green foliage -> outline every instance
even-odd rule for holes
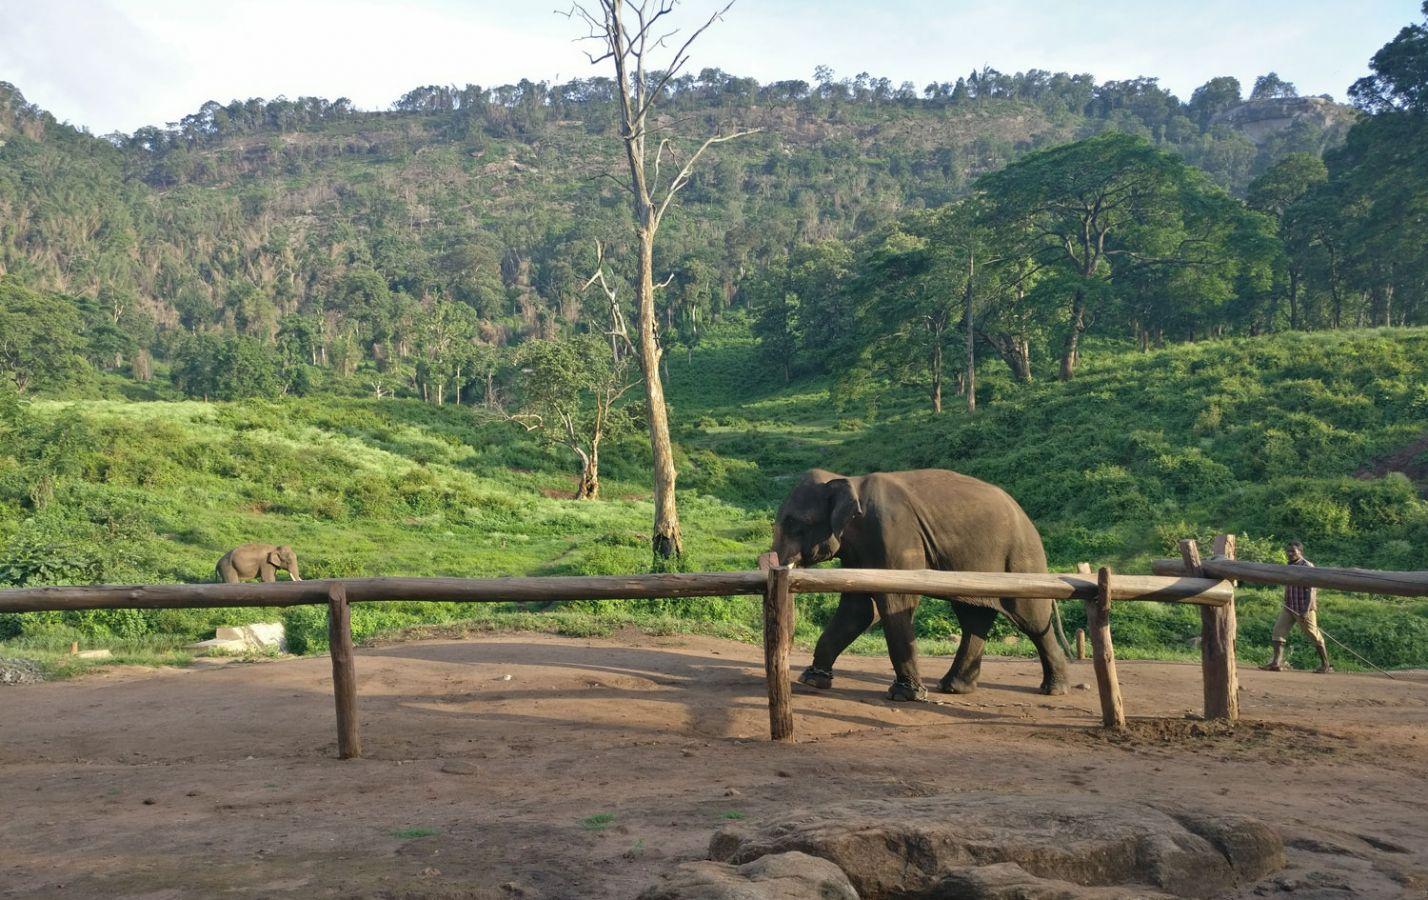
[[[21,394],[33,390],[50,391],[72,387],[83,381],[88,369],[82,354],[86,348],[82,319],[74,300],[57,294],[44,294],[28,289],[12,276],[0,276],[0,377]]]
[[[592,176],[619,164],[614,101],[607,79],[497,86],[420,87],[399,98],[392,111],[360,112],[350,102],[311,97],[208,103],[169,128],[147,127],[109,141],[57,122],[6,83],[0,89],[0,270],[33,289],[73,290],[81,327],[55,331],[62,344],[26,337],[32,347],[71,344],[93,369],[129,372],[146,384],[154,365],[177,364],[176,383],[192,397],[271,396],[279,392],[398,393],[440,405],[456,394],[485,394],[491,368],[466,357],[531,336],[603,331],[604,310],[582,301],[583,255],[600,239],[614,261],[630,258],[626,208],[618,187]],[[664,106],[677,119],[716,115],[733,128],[762,128],[762,134],[720,146],[698,166],[680,200],[689,210],[662,228],[660,267],[675,277],[659,299],[664,345],[692,349],[731,308],[769,309],[758,290],[764,269],[812,240],[852,241],[912,210],[942,205],[965,193],[975,178],[1036,150],[1107,131],[1144,135],[1237,192],[1287,150],[1273,141],[1260,150],[1233,129],[1210,122],[1239,92],[1217,78],[1184,104],[1148,78],[1098,84],[1085,76],[983,69],[969,79],[930,85],[921,93],[873,77],[765,84],[709,69],[672,80]],[[237,384],[219,386],[187,338],[217,333],[254,340],[277,358],[240,345],[226,349],[247,370]],[[1341,139],[1349,110],[1330,108],[1331,126],[1291,148],[1316,153]],[[846,329],[850,317],[806,318],[811,345],[820,346],[819,325]],[[69,375],[42,379],[46,393],[71,387]],[[617,282],[632,274],[616,265]]]

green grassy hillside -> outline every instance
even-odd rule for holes
[[[682,516],[692,569],[744,568],[767,546],[771,510],[798,471],[814,464],[851,472],[924,466],[951,467],[1006,486],[1041,526],[1054,567],[1068,569],[1081,559],[1138,572],[1180,538],[1234,530],[1244,558],[1275,559],[1285,538],[1300,537],[1316,563],[1428,569],[1428,506],[1416,481],[1428,471],[1428,329],[1289,335],[1189,345],[1144,354],[1101,348],[1075,382],[1015,386],[988,368],[977,415],[924,413],[918,398],[889,389],[874,408],[841,406],[822,382],[786,384],[762,374],[753,342],[731,327],[671,370],[671,396],[682,460]],[[574,460],[533,444],[519,429],[483,410],[404,401],[314,400],[235,404],[103,401],[11,401],[0,402],[0,583],[210,581],[214,561],[229,547],[252,539],[291,543],[300,550],[305,575],[475,575],[633,572],[648,564],[648,499],[644,453],[635,439],[608,449],[603,502],[573,502]],[[0,655],[51,650],[78,636],[129,650],[169,648],[235,616],[206,610],[0,616]],[[1328,595],[1322,600],[1324,627],[1381,665],[1428,665],[1428,602]],[[512,608],[476,611],[486,623],[596,630],[636,618],[663,628],[701,627],[751,637],[758,624],[753,600],[700,600],[662,606],[591,603],[559,615]],[[1128,655],[1187,655],[1199,621],[1191,610],[1144,604],[1116,612],[1117,645]],[[358,633],[473,615],[460,605],[407,604],[357,611]],[[1245,659],[1262,657],[1277,600],[1273,590],[1244,590],[1240,617]],[[321,613],[309,608],[287,613],[298,647],[322,644]],[[943,604],[929,603],[920,625],[935,651],[955,627]],[[827,598],[807,598],[801,634],[810,638],[828,605]],[[1067,605],[1068,626],[1079,623],[1079,610]]]

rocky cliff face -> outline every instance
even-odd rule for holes
[[[1213,125],[1225,124],[1241,133],[1258,146],[1300,123],[1305,123],[1327,132],[1339,130],[1346,131],[1352,124],[1356,115],[1353,109],[1322,97],[1290,97],[1247,101],[1216,116],[1212,121]]]

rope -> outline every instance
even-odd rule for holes
[[[1315,624],[1321,635],[1328,638],[1341,648],[1365,664],[1392,680],[1396,680],[1392,674],[1371,662],[1335,637],[1322,627]],[[1305,622],[1305,616],[1290,608],[1287,604],[1282,604],[1282,608],[1290,612],[1302,623]]]

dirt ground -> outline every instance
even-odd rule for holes
[[[912,706],[883,701],[889,669],[885,658],[848,658],[831,693],[795,692],[796,744],[770,744],[760,649],[727,641],[629,634],[609,639],[573,639],[523,634],[373,646],[357,651],[364,760],[337,761],[329,661],[319,658],[155,670],[119,670],[73,681],[0,688],[0,897],[287,896],[629,898],[683,859],[703,858],[712,832],[734,819],[753,825],[799,806],[867,797],[912,796],[985,789],[1032,794],[1173,801],[1252,814],[1280,828],[1289,847],[1290,869],[1256,887],[1260,894],[1293,890],[1293,897],[1428,896],[1428,672],[1399,673],[1397,681],[1371,675],[1241,672],[1243,721],[1232,731],[1195,722],[1202,701],[1198,666],[1123,660],[1120,670],[1131,730],[1117,739],[1100,733],[1091,664],[1073,663],[1072,681],[1091,686],[1054,699],[1038,696],[1036,661],[988,659],[978,694]],[[934,682],[949,661],[928,658],[921,668]]]

